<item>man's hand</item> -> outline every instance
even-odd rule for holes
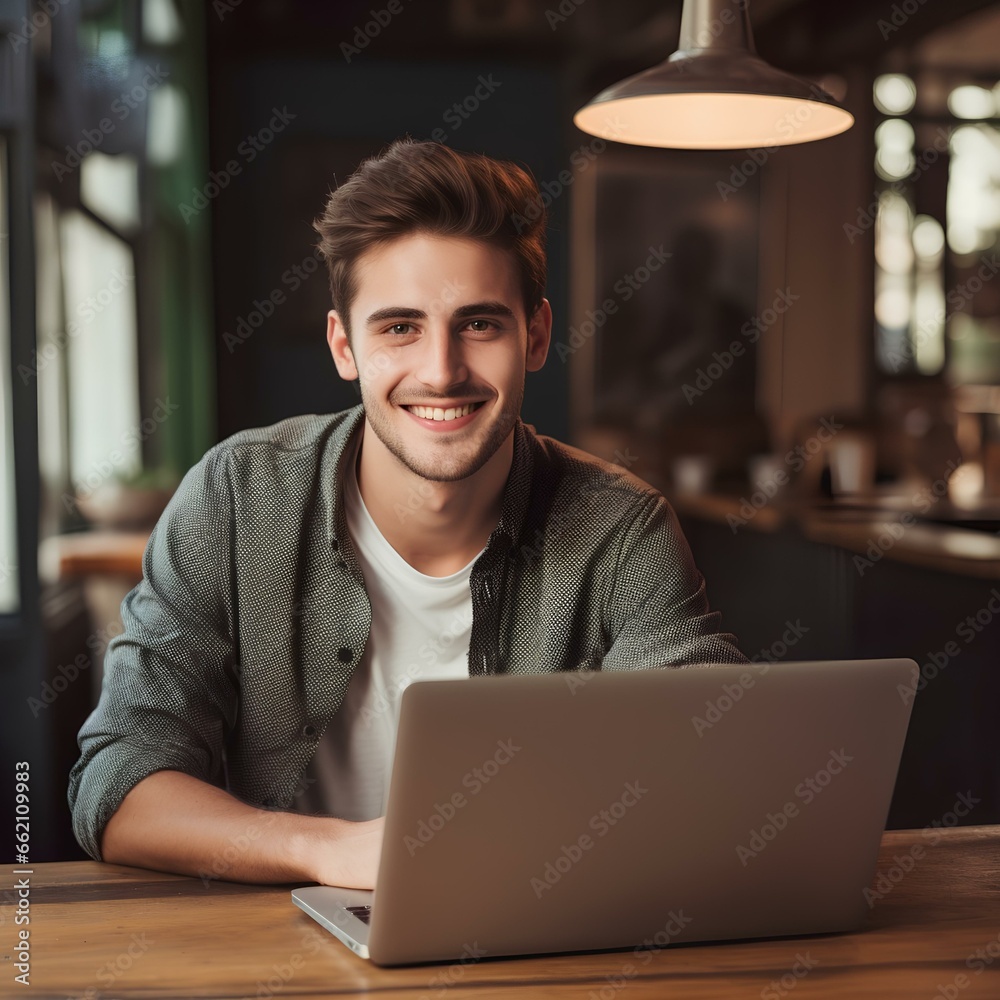
[[[385,816],[368,821],[352,822],[343,820],[331,821],[341,824],[335,841],[321,835],[311,838],[305,849],[306,853],[305,864],[307,870],[312,871],[312,879],[324,885],[366,889],[375,889],[383,838]]]
[[[131,789],[105,827],[102,839],[102,861],[202,877],[252,883],[299,882],[315,881],[330,885],[374,889],[381,849],[384,817],[364,822],[259,809],[236,799],[225,791],[182,772],[165,770],[148,775]]]

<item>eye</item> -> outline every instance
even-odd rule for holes
[[[487,333],[498,328],[498,324],[490,320],[484,319],[475,319],[469,321],[468,326],[473,332],[480,333]]]
[[[391,335],[400,336],[408,335],[412,328],[412,324],[401,322],[391,325],[386,332]]]

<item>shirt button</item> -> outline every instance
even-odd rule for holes
[[[316,735],[317,730],[315,726],[308,722],[302,729],[302,736],[311,739]]]
[[[338,659],[343,663],[351,662],[353,658],[353,652],[350,648],[342,647],[338,651]]]
[[[339,544],[338,540],[334,539],[331,541],[331,545],[332,549],[336,550],[339,548]]]

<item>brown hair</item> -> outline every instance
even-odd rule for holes
[[[533,177],[516,163],[453,149],[439,142],[413,140],[408,136],[393,142],[380,154],[365,160],[343,184],[330,193],[322,214],[312,223],[320,238],[318,249],[328,266],[331,297],[350,338],[349,309],[357,290],[353,269],[359,257],[372,248],[417,231],[478,240],[513,254],[518,268],[526,318],[531,318],[544,296],[547,269],[545,247],[546,212]]]

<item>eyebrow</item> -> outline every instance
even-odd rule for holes
[[[461,306],[457,308],[452,315],[452,319],[465,319],[473,316],[486,315],[502,316],[512,320],[517,319],[511,308],[501,301],[486,301]],[[396,306],[391,306],[377,310],[367,317],[366,325],[371,326],[389,319],[427,319],[427,314],[421,310],[408,307]]]

